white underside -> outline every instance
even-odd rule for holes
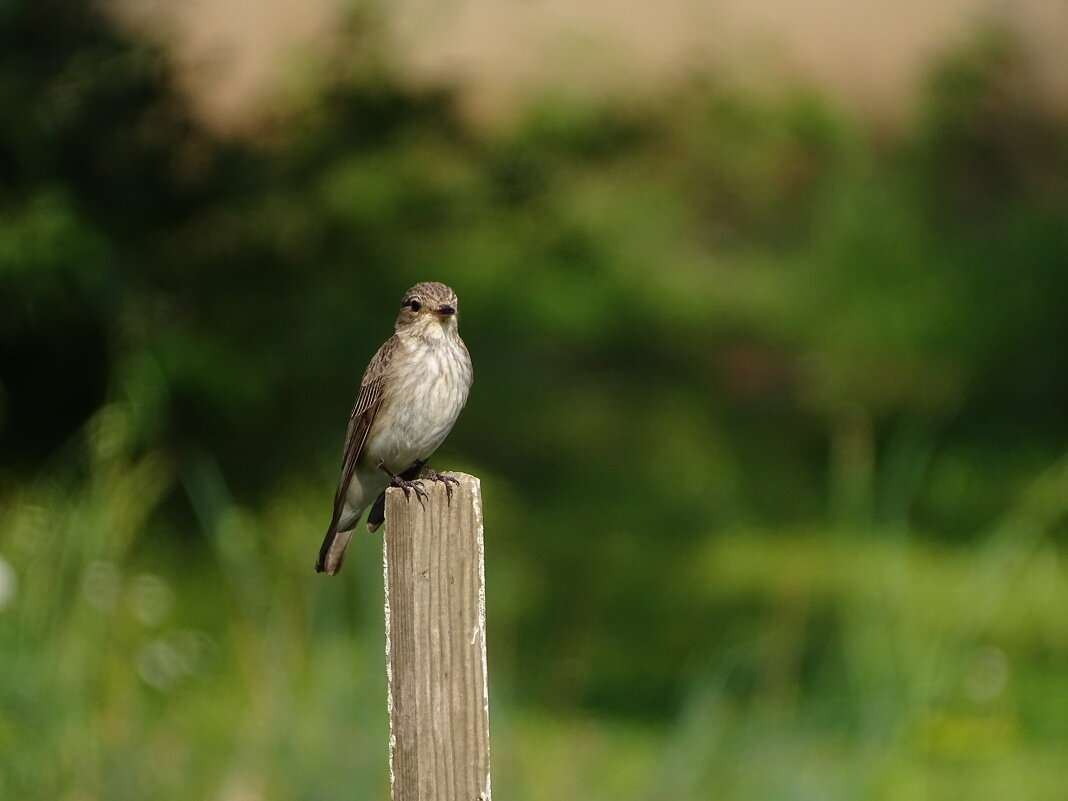
[[[398,351],[393,358],[394,365],[410,365],[409,369],[395,372],[373,424],[346,495],[346,504],[338,529],[344,531],[353,528],[367,506],[388,486],[390,478],[378,465],[383,464],[392,473],[399,475],[419,462],[428,460],[448,435],[466,401],[472,377],[469,359],[458,336],[416,337],[405,338],[403,351]]]

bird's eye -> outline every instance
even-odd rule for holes
[[[411,299],[408,304],[413,312],[418,312],[421,308],[421,304],[418,300]]]

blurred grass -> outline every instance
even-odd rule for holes
[[[1063,553],[1049,534],[1068,516],[1068,462],[1062,461],[1034,481],[1003,520],[972,549],[929,543],[901,529],[726,530],[706,540],[686,598],[722,645],[706,663],[671,666],[683,697],[677,719],[649,724],[517,705],[492,635],[510,625],[505,598],[514,568],[495,546],[495,516],[488,515],[490,663],[501,676],[493,695],[495,782],[498,793],[516,799],[789,798],[856,799],[1062,798],[1064,783],[1063,749],[1068,737],[1068,625],[1056,611],[1068,606],[1068,580]],[[132,459],[127,447],[130,409],[111,404],[95,416],[84,437],[89,480],[74,490],[46,480],[11,491],[0,513],[0,553],[19,567],[9,606],[0,616],[0,746],[6,754],[0,796],[13,798],[112,799],[155,798],[288,799],[386,796],[384,674],[380,628],[375,619],[381,592],[375,537],[359,538],[351,562],[358,581],[324,584],[292,565],[307,561],[309,532],[317,531],[321,510],[297,487],[256,512],[234,503],[209,459],[180,478],[158,453]],[[147,524],[170,482],[183,481],[194,499],[210,557],[205,561],[148,539],[167,534]],[[634,642],[618,659],[640,658],[642,643]]]

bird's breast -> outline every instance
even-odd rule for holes
[[[420,339],[406,344],[391,366],[389,385],[367,444],[368,455],[383,462],[395,472],[401,472],[415,462],[425,460],[439,447],[453,426],[466,401],[472,378],[471,364],[464,345],[456,338],[455,342],[427,343]]]

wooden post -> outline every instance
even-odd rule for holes
[[[485,593],[482,508],[479,479],[463,473],[451,473],[460,483],[452,486],[451,502],[442,482],[423,482],[428,496],[422,503],[413,491],[407,499],[401,489],[390,488],[386,494],[384,543],[385,617],[390,727],[390,776],[392,801],[491,801],[488,720],[488,690],[485,633]]]

